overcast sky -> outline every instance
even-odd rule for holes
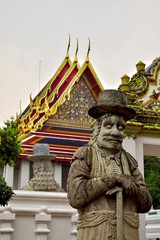
[[[39,92],[39,76],[41,88],[46,84],[56,71],[65,56],[68,43],[68,35],[71,35],[70,57],[73,59],[76,48],[76,38],[78,38],[79,44],[78,58],[80,63],[84,63],[88,47],[88,37],[91,41],[90,60],[96,72],[105,88],[118,88],[122,75],[126,74],[131,77],[136,71],[135,65],[140,60],[149,65],[156,57],[160,56],[160,0],[62,0],[0,0],[0,81],[1,85],[0,90],[0,123],[2,123],[11,116],[15,116],[19,109],[20,99],[22,103],[22,111],[28,105],[30,93],[33,97]],[[39,75],[39,63],[41,59],[41,74]]]

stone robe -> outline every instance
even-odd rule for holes
[[[106,193],[109,189],[104,181],[103,182],[102,176],[111,174],[112,173],[122,173],[130,175],[134,178],[136,185],[136,190],[130,196],[123,193],[123,240],[138,240],[139,238],[138,234],[139,222],[139,218],[138,213],[144,213],[149,211],[152,203],[151,197],[144,182],[136,161],[130,154],[122,150],[114,156],[109,157],[102,154],[95,146],[87,145],[78,149],[73,158],[68,177],[67,185],[68,189],[68,196],[71,206],[77,209],[79,214],[79,217],[77,225],[77,240],[116,240],[116,194],[108,195]]]

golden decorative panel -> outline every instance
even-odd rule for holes
[[[77,83],[75,83],[74,87],[71,92],[70,97],[71,98],[67,99],[66,100],[58,109],[55,115],[50,118],[46,123],[47,126],[51,120],[53,123],[55,119],[56,123],[58,119],[62,124],[62,121],[67,122],[81,122],[82,125],[86,123],[92,124],[93,120],[88,114],[88,109],[95,104],[96,104],[96,100],[93,95],[82,76]]]

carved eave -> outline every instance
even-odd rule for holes
[[[135,137],[140,136],[145,136],[160,137],[160,101],[154,101],[152,102],[158,104],[156,105],[157,107],[155,111],[152,106],[152,109],[148,109],[146,103],[138,106],[134,105],[133,105],[128,106],[136,110],[136,117],[129,122],[127,122],[127,127],[126,129],[127,135],[134,135]],[[152,101],[146,101],[148,102],[148,106],[151,106]]]
[[[153,93],[149,96],[150,98],[146,101],[145,102],[141,101],[136,101],[136,100],[132,102],[129,98],[130,102],[129,107],[135,109],[136,113],[136,115],[135,119],[131,119],[133,120],[127,124],[128,126],[128,134],[134,132],[132,131],[136,131],[135,134],[137,136],[147,136],[160,137],[160,88],[157,88],[157,91],[153,90]]]
[[[68,70],[72,65],[72,63],[69,57],[68,51],[64,59],[57,70],[53,76],[45,86],[38,94],[33,101],[30,97],[30,103],[32,103],[33,107],[33,108],[31,108],[31,104],[27,107],[25,111],[22,113],[20,117],[22,116],[26,116],[31,114],[31,110],[33,109],[36,104],[36,102],[37,102],[41,103],[44,98],[45,100],[45,97],[49,97],[50,95],[57,85],[61,80],[64,76]]]
[[[31,96],[30,97],[30,103],[23,113],[20,115],[20,119],[19,128],[21,130],[22,134],[21,138],[25,138],[24,134],[25,135],[28,136],[29,132],[33,130],[35,130],[41,127],[42,120],[43,122],[46,117],[46,121],[47,120],[50,114],[50,106],[51,100],[53,100],[61,86],[61,80],[63,80],[66,75],[75,63],[72,63],[69,57],[68,50],[67,53],[64,59],[58,69],[53,76],[45,86],[33,100]]]
[[[160,101],[153,101],[154,104],[155,102],[157,107],[155,111],[153,108],[153,107],[149,109],[147,108],[147,102],[148,104],[148,106],[151,106],[152,101],[148,101],[144,104],[142,104],[138,106],[134,105],[130,106],[132,108],[136,110],[136,117],[129,122],[127,124],[127,130],[126,128],[127,135],[134,135],[135,137],[140,136],[160,137]]]
[[[61,80],[49,94],[42,97],[38,96],[37,96],[35,101],[36,105],[30,106],[30,110],[28,114],[25,117],[26,120],[25,125],[26,129],[25,133],[29,132],[30,131],[35,131],[42,128],[44,122],[47,121],[50,116],[55,114],[57,110],[57,109],[65,100],[69,96],[71,89],[70,87],[73,76],[77,73],[79,67],[77,63],[73,63],[65,74]],[[51,89],[51,88],[52,87],[48,88]]]
[[[126,136],[130,137],[135,138],[139,136],[144,136],[159,138],[160,136],[160,126],[156,126],[156,125],[151,126],[138,122],[127,122],[127,126],[125,130],[125,132]]]

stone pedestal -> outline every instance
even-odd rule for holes
[[[71,240],[76,240],[77,238],[76,239],[77,235],[77,227],[78,213],[76,213],[72,215],[71,220],[72,225],[71,236]]]
[[[40,213],[36,214],[35,218],[36,226],[35,234],[36,238],[34,239],[39,240],[47,240],[48,238],[48,233],[50,233],[50,230],[48,228],[48,224],[51,220],[51,215],[47,214],[47,209],[44,205],[42,208],[41,206]]]
[[[0,239],[5,240],[11,240],[12,238],[11,236],[14,231],[13,226],[12,228],[12,224],[15,219],[15,214],[13,213],[11,213],[11,209],[10,207],[6,207],[5,209],[4,207],[4,212],[0,213]]]

